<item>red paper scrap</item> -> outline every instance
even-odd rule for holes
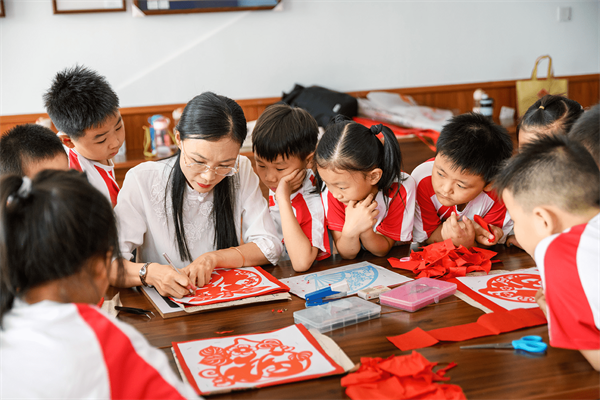
[[[547,322],[543,312],[538,308],[531,309],[518,309],[510,311],[496,312],[482,315],[478,318],[477,322],[432,330],[428,331],[424,331],[420,328],[416,328],[406,333],[391,337],[387,337],[393,344],[401,350],[405,351],[432,346],[440,341],[462,341],[480,337],[496,335],[521,329],[546,324]]]
[[[491,241],[495,240],[495,236],[493,235],[488,223],[480,216],[475,214],[473,220],[483,228],[489,233],[492,234],[492,239],[489,241]]]
[[[362,358],[360,367],[357,372],[349,374],[341,379],[341,385],[347,388],[346,393],[351,399],[414,399],[419,398],[452,399],[467,399],[459,385],[445,384],[437,384],[436,381],[446,381],[450,379],[444,376],[447,370],[457,365],[452,363],[434,373],[433,369],[438,363],[430,362],[418,352],[413,351],[411,355],[399,356],[391,356],[386,359],[378,358]]]
[[[425,277],[446,279],[450,279],[459,276],[465,276],[467,273],[475,271],[483,271],[487,273],[491,270],[492,260],[489,260],[498,253],[492,251],[475,247],[468,249],[463,246],[456,248],[450,239],[445,241],[432,244],[424,247],[422,251],[413,251],[410,256],[410,260],[406,261],[402,261],[397,258],[389,258],[388,260],[392,267],[411,271],[417,275],[417,278]]]
[[[220,331],[214,332],[217,334],[224,334],[234,332],[233,330],[229,330],[227,331]]]

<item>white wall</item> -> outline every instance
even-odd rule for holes
[[[182,103],[203,91],[210,90],[237,99],[280,96],[282,91],[289,91],[295,82],[307,85],[316,84],[343,91],[519,79],[529,77],[537,55],[552,54],[557,75],[600,73],[599,32],[600,10],[599,1],[364,1],[323,1],[283,0],[283,11],[266,11],[132,17],[132,0],[127,0],[127,12],[53,15],[51,0],[4,0],[6,17],[0,19],[0,115],[44,112],[42,97],[56,71],[78,63],[91,67],[107,77],[119,95],[122,107]],[[572,6],[572,21],[557,22],[558,6]]]

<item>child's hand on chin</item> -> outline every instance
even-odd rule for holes
[[[346,219],[344,225],[344,231],[357,236],[373,228],[377,221],[377,216],[379,212],[377,209],[377,202],[372,200],[375,198],[373,194],[369,194],[363,201],[350,201],[346,209]]]
[[[454,245],[458,247],[458,246],[462,245],[467,248],[473,247],[475,243],[475,230],[473,222],[464,216],[461,221],[458,221],[457,215],[453,212],[450,217],[443,224],[441,233],[443,240],[451,239]]]
[[[291,173],[283,177],[279,182],[275,193],[275,197],[278,202],[289,200],[293,192],[299,189],[306,176],[306,169],[296,169]]]

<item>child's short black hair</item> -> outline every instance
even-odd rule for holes
[[[260,157],[270,162],[275,161],[280,154],[284,159],[294,156],[303,160],[316,150],[319,132],[317,122],[307,111],[281,103],[277,103],[267,108],[260,116],[257,121],[252,134],[252,150]]]
[[[544,135],[522,147],[517,155],[510,159],[500,172],[495,180],[495,186],[500,196],[504,190],[509,190],[516,201],[525,211],[531,211],[535,206],[553,204],[563,210],[573,213],[580,213],[590,209],[600,207],[600,172],[594,160],[588,151],[580,144],[563,135]]]
[[[46,110],[55,126],[62,132],[75,139],[82,137],[86,129],[98,127],[109,117],[118,113],[119,103],[118,97],[104,77],[94,71],[82,66],[77,65],[72,68],[68,68],[56,74],[51,86],[43,97],[45,104]]]
[[[600,104],[598,104],[584,113],[572,127],[568,134],[569,138],[584,145],[592,155],[599,166],[600,164]]]
[[[0,138],[0,174],[12,174],[24,177],[27,163],[37,162],[43,160],[51,159],[62,153],[66,158],[66,153],[60,140],[52,130],[37,124],[16,125]]]
[[[537,133],[546,134],[564,134],[568,133],[574,123],[583,113],[583,108],[578,102],[559,95],[545,95],[533,104],[524,114],[518,127],[517,136],[519,130],[523,129]]]
[[[511,138],[504,128],[494,123],[486,117],[477,113],[466,113],[452,118],[450,122],[443,127],[436,145],[437,149],[436,155],[442,155],[450,160],[453,167],[474,175],[479,175],[487,183],[491,182],[503,162],[512,155],[513,147]]]

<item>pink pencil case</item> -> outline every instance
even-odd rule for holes
[[[380,295],[380,303],[389,306],[411,312],[416,311],[428,305],[452,295],[457,291],[457,284],[429,278],[419,278]]]

